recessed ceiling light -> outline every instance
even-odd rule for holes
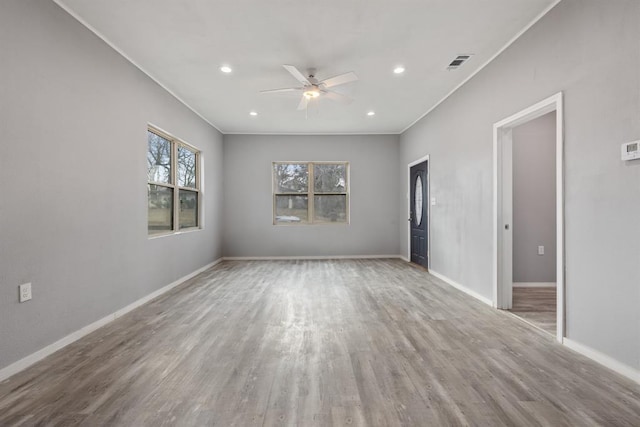
[[[256,116],[259,114],[255,111],[252,111],[248,114],[251,116]]]
[[[231,67],[225,65],[220,67],[220,71],[222,71],[224,73],[231,73],[232,71]]]
[[[374,116],[375,114],[375,112],[373,111],[369,111],[367,114],[367,116]]]
[[[405,69],[403,66],[398,66],[392,71],[396,74],[400,74],[404,73]]]

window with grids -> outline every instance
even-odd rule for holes
[[[345,162],[273,162],[273,186],[274,224],[312,224],[349,223],[349,164]]]
[[[200,182],[199,151],[183,142],[155,129],[149,128],[147,133],[148,139],[147,164],[148,170],[148,235],[166,234],[188,229],[197,229],[200,225]]]

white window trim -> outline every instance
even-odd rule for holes
[[[184,234],[202,230],[204,222],[203,196],[203,181],[202,154],[198,148],[171,134],[152,124],[147,124],[147,131],[155,134],[171,142],[171,178],[170,183],[147,181],[147,185],[155,185],[173,189],[173,202],[172,229],[166,231],[150,234],[147,226],[147,233],[148,239],[152,239],[174,235]],[[182,146],[195,153],[196,171],[196,188],[188,187],[182,187],[177,184],[177,169],[178,147]],[[180,207],[179,198],[179,194],[180,190],[196,192],[197,196],[197,226],[179,229],[179,211]]]
[[[276,226],[341,226],[350,225],[350,187],[351,183],[350,170],[350,162],[346,161],[273,161],[271,167],[272,197],[272,223]],[[342,195],[346,196],[345,206],[346,210],[346,222],[313,222],[314,212],[314,198],[315,194],[313,186],[314,178],[313,164],[344,164],[346,167],[346,184],[344,192],[326,193],[319,193],[319,195]],[[276,164],[306,164],[308,172],[308,185],[307,192],[295,193],[281,192],[277,192],[274,173]],[[276,222],[276,198],[283,195],[302,196],[306,195],[308,199],[307,211],[308,219],[306,223],[298,222]]]

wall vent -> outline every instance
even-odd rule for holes
[[[459,55],[448,65],[447,69],[449,70],[453,70],[458,68],[471,58],[472,54],[466,54],[464,55]]]

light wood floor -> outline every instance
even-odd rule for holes
[[[534,287],[530,288],[524,287],[513,287],[513,302],[511,312],[524,319],[536,326],[556,336],[556,326],[557,322],[556,315],[556,287]]]
[[[45,425],[127,426],[372,425],[448,426],[453,425],[640,426],[640,386],[555,343],[550,336],[503,312],[491,308],[435,279],[423,270],[397,260],[340,260],[332,261],[280,261],[224,262],[0,384],[0,426]]]

